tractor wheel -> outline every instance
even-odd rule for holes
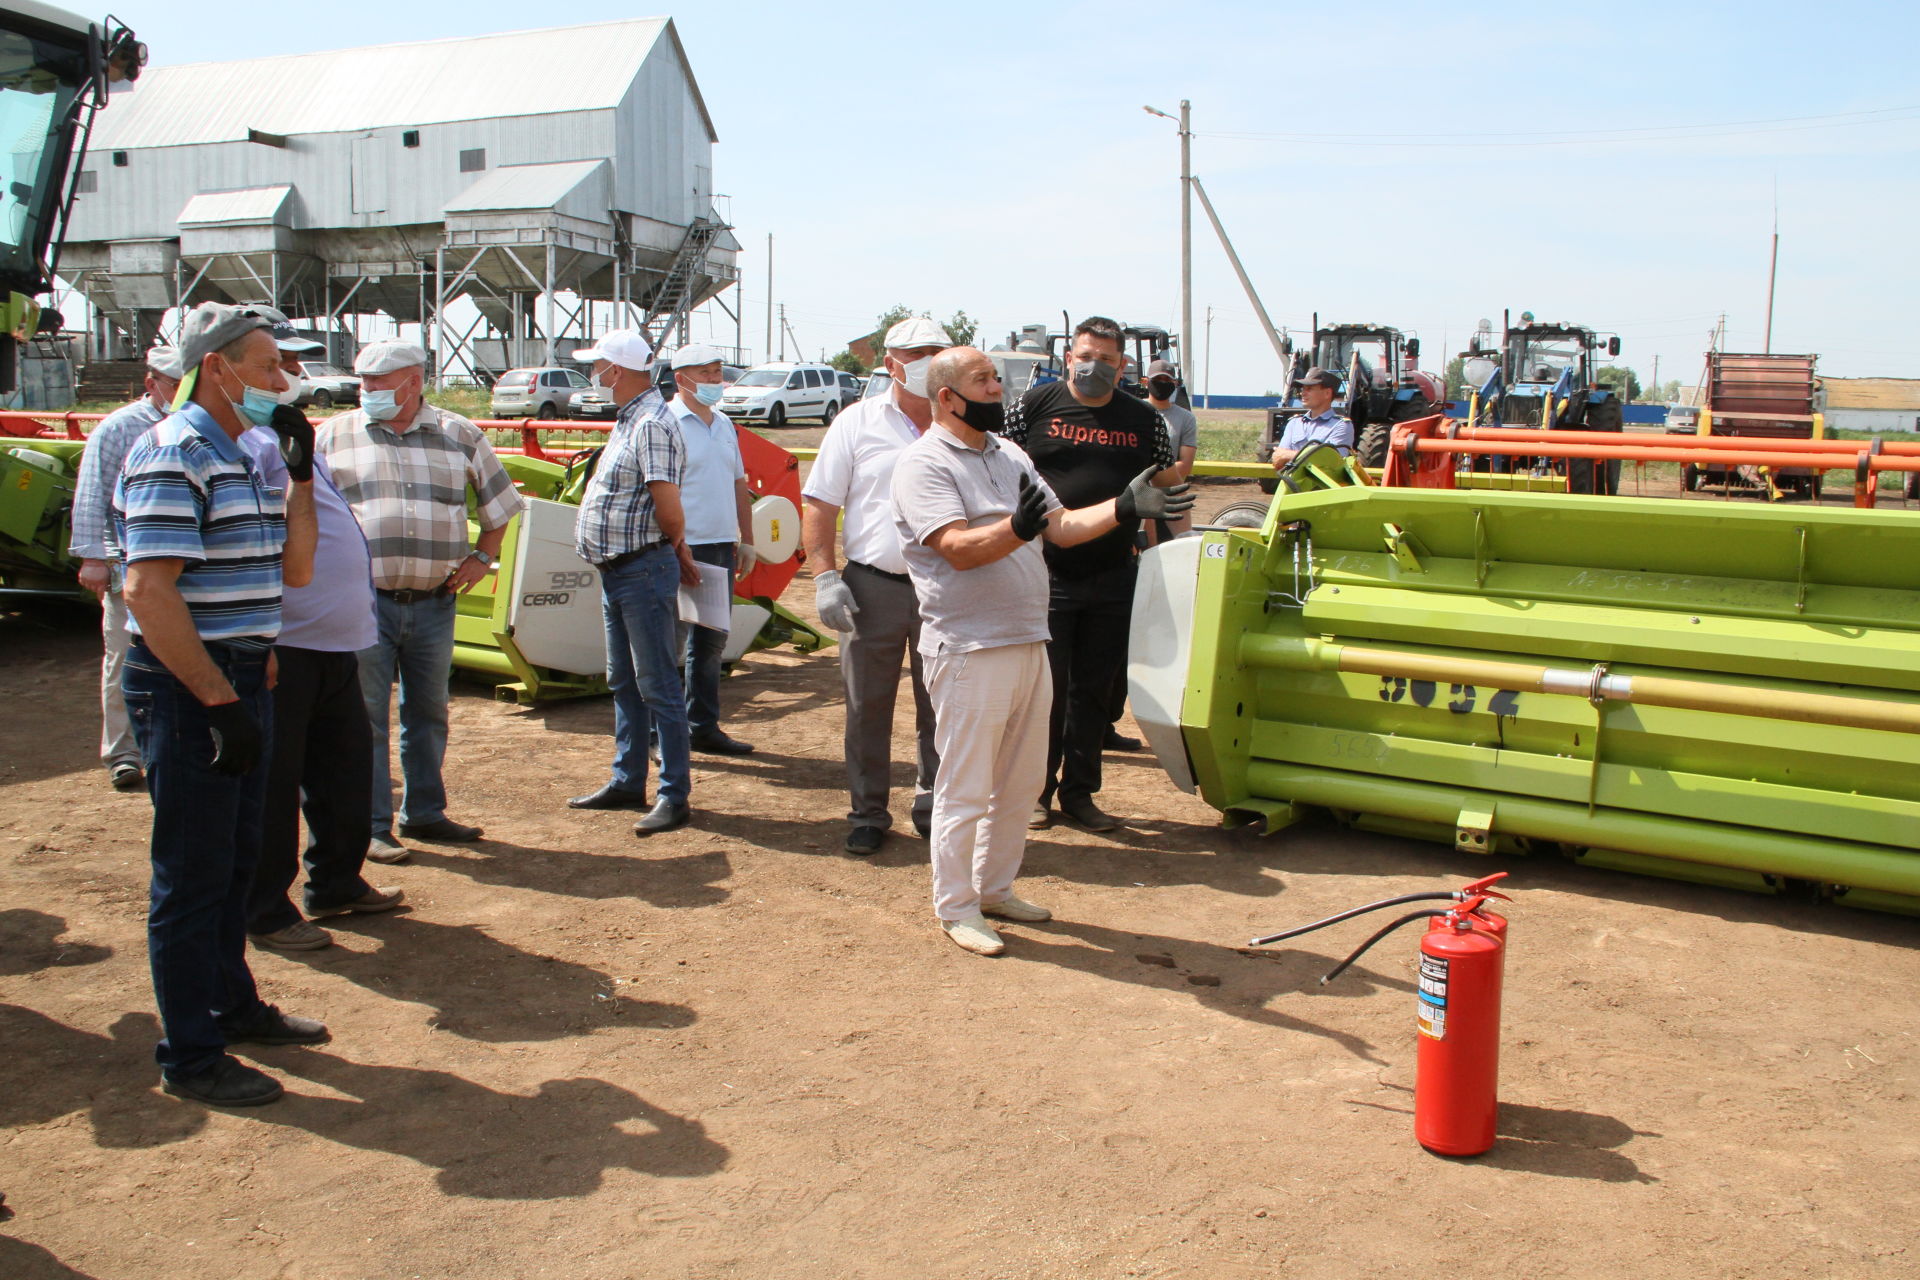
[[[1683,491],[1690,492],[1696,491],[1701,487],[1702,474],[1698,467],[1693,464],[1689,463],[1683,465],[1682,480]]]
[[[1356,443],[1355,452],[1365,467],[1382,467],[1386,465],[1393,427],[1393,423],[1378,422],[1370,424],[1360,431]]]
[[[1620,400],[1610,395],[1607,399],[1597,402],[1587,402],[1584,411],[1584,431],[1620,433],[1623,429],[1623,411]],[[1619,491],[1620,461],[1616,459],[1606,463],[1604,469],[1596,468],[1595,478],[1602,485],[1597,491],[1616,496]]]
[[[333,396],[331,392],[323,387],[315,390],[312,394],[310,403],[313,408],[324,410],[332,408],[333,402]]]
[[[768,426],[772,429],[778,429],[784,427],[787,415],[784,403],[776,402],[770,407],[768,415]]]

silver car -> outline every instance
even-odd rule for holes
[[[493,387],[490,403],[491,416],[497,419],[527,418],[547,420],[567,418],[573,394],[588,388],[589,380],[577,370],[557,367],[533,367],[511,370],[502,375]]]

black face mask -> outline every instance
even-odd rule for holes
[[[974,401],[962,396],[956,390],[955,394],[960,400],[962,409],[954,415],[971,428],[987,434],[998,434],[1004,425],[1004,402],[999,400],[993,401]]]
[[[1177,388],[1177,383],[1161,380],[1155,380],[1149,384],[1150,393],[1153,398],[1165,401],[1171,401]]]

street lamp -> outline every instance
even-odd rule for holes
[[[1191,287],[1191,180],[1190,151],[1191,137],[1189,100],[1181,100],[1178,117],[1147,105],[1142,108],[1151,115],[1175,121],[1179,130],[1181,157],[1181,298],[1180,344],[1182,372],[1185,381],[1192,324]]]

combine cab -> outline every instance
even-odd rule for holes
[[[1365,465],[1377,467],[1385,463],[1393,425],[1439,412],[1445,402],[1442,380],[1418,368],[1419,340],[1387,325],[1354,324],[1320,327],[1316,318],[1311,348],[1294,353],[1283,403],[1268,410],[1267,422],[1260,444],[1260,458],[1266,459],[1292,419],[1305,412],[1298,393],[1299,380],[1310,368],[1320,367],[1340,374],[1343,382],[1334,404],[1356,427],[1356,451]],[[1275,482],[1262,480],[1262,488],[1272,493]]]
[[[1708,352],[1705,402],[1696,420],[1697,435],[1753,437],[1758,441],[1820,439],[1824,434],[1823,416],[1816,411],[1816,356]],[[1774,499],[1787,492],[1816,499],[1821,493],[1821,474],[1815,470],[1686,465],[1683,474],[1683,486],[1690,491],[1714,482],[1730,490],[1739,479],[1755,483]]]
[[[1620,338],[1575,325],[1536,323],[1531,313],[1523,313],[1517,327],[1507,320],[1498,356],[1482,348],[1478,335],[1472,348],[1464,354],[1467,385],[1477,387],[1470,403],[1469,420],[1473,425],[1610,432],[1622,431],[1624,406],[1620,394],[1595,382],[1596,352],[1616,357],[1620,351]],[[1570,459],[1566,470],[1569,492],[1616,494],[1620,467],[1616,461],[1597,467],[1591,460]],[[1493,470],[1507,469],[1510,460],[1495,458]]]

